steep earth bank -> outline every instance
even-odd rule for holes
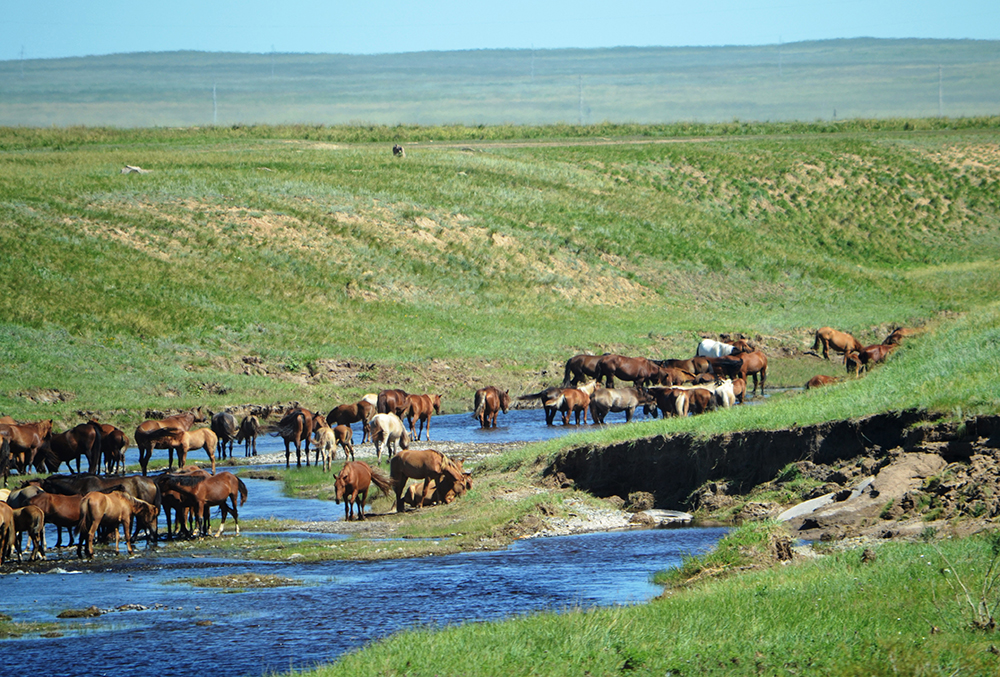
[[[1000,516],[1000,416],[977,417],[956,424],[922,411],[903,411],[774,431],[748,431],[702,438],[686,434],[656,437],[604,447],[582,446],[562,452],[545,471],[549,477],[601,496],[626,496],[638,490],[652,494],[657,508],[692,511],[708,518],[724,512],[738,521],[771,517],[783,519],[801,538],[824,539],[858,536],[885,537],[916,535],[928,528],[952,533],[976,530]],[[812,484],[798,507],[769,500],[754,500],[754,496],[806,477]]]

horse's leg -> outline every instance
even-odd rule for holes
[[[214,475],[216,470],[216,466],[215,449],[209,444],[207,442],[204,448],[211,462],[212,474]],[[225,456],[223,453],[223,459]],[[224,450],[224,444],[223,447]]]
[[[285,447],[286,461],[286,469],[290,468],[290,452],[289,441],[285,439],[284,443]]]
[[[357,505],[358,509],[358,520],[364,520],[364,506],[366,501],[367,495],[367,489],[359,492]]]

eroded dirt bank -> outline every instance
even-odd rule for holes
[[[802,499],[816,499],[816,506],[787,519],[790,527],[808,538],[865,535],[891,537],[960,518],[966,527],[1000,516],[1000,416],[979,417],[959,423],[939,422],[935,416],[921,411],[903,411],[774,431],[750,431],[700,438],[686,434],[657,437],[605,447],[583,446],[565,451],[554,460],[545,474],[600,496],[626,496],[636,490],[651,493],[658,508],[714,513],[736,505],[735,520],[779,517],[790,505],[745,500],[763,486],[779,486],[780,475],[814,479],[812,490]]]

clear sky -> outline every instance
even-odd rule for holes
[[[1000,0],[582,0],[302,0],[0,0],[0,60],[66,57],[131,52],[184,50],[248,52],[333,53],[363,54],[435,50],[641,46],[748,45],[853,37],[971,39],[1000,39]]]

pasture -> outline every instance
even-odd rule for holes
[[[799,386],[817,371],[840,373],[842,367],[805,354],[816,326],[837,326],[872,344],[894,326],[943,322],[978,309],[1000,290],[997,175],[998,120],[853,121],[835,134],[824,124],[705,127],[705,138],[671,137],[668,129],[627,126],[614,135],[617,128],[550,129],[548,140],[433,142],[449,128],[412,129],[405,159],[391,156],[393,129],[368,129],[368,142],[350,142],[357,128],[211,128],[202,130],[0,129],[0,286],[0,410],[24,419],[47,417],[75,425],[78,411],[98,411],[128,423],[139,410],[267,401],[296,401],[321,410],[412,379],[410,391],[441,393],[443,411],[469,410],[476,382],[490,382],[520,394],[559,382],[565,359],[585,350],[668,358],[692,356],[701,333],[740,332],[760,341],[773,357],[768,386]],[[119,174],[125,164],[143,166],[149,174]]]

